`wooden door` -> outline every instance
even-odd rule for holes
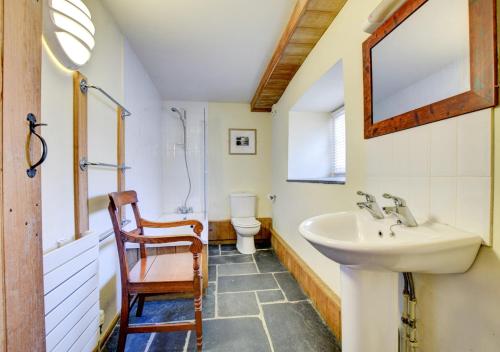
[[[42,0],[0,0],[0,42],[1,54],[0,87],[2,100],[0,100],[0,161],[2,166],[0,172],[0,331],[0,350],[12,352],[21,351],[45,351],[42,263],[41,202],[40,169],[34,179],[27,176],[28,160],[27,142],[29,135],[27,115],[32,112],[40,122],[42,4]],[[30,152],[31,160],[38,160],[40,153],[40,143],[33,139]]]

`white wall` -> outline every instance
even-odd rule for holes
[[[330,126],[331,114],[323,112],[299,112],[291,111],[289,115],[289,151],[288,156],[289,160],[288,169],[288,179],[294,179],[325,178],[331,176],[331,153]]]
[[[267,197],[271,190],[270,171],[272,167],[271,160],[271,130],[272,118],[270,113],[251,113],[249,104],[219,103],[209,103],[208,128],[208,220],[219,220],[230,219],[229,195],[234,192],[246,191],[255,193],[258,198],[257,217],[271,217],[271,204]],[[228,132],[229,128],[257,129],[257,155],[229,155],[229,139]]]
[[[96,46],[91,59],[81,70],[91,83],[103,87],[119,101],[124,101],[134,114],[128,123],[126,149],[131,154],[126,157],[128,163],[135,167],[127,182],[127,187],[136,187],[144,192],[145,213],[155,216],[155,209],[160,203],[161,196],[152,192],[161,186],[161,177],[147,174],[147,169],[159,156],[159,133],[154,131],[153,124],[161,103],[154,87],[129,47],[124,47],[124,39],[113,19],[98,0],[85,1],[91,12],[96,29]],[[50,125],[41,129],[49,147],[48,158],[42,169],[42,203],[43,247],[45,252],[55,248],[59,239],[74,239],[73,170],[73,87],[72,73],[61,68],[44,49],[42,67],[42,120]],[[88,160],[115,163],[117,154],[116,107],[96,91],[89,91],[88,106]],[[106,312],[105,329],[120,307],[120,293],[117,254],[114,238],[110,237],[100,246],[99,271],[101,308]],[[107,210],[107,193],[116,191],[116,170],[89,168],[89,205],[90,230],[99,233],[107,232],[112,228]],[[144,164],[137,160],[139,155],[148,155],[151,159]],[[149,139],[147,144],[136,138],[139,134]],[[141,129],[141,123],[148,126]],[[150,118],[154,121],[145,123]]]
[[[364,188],[369,176],[367,171],[373,161],[383,163],[385,159],[383,155],[372,156],[368,161],[365,152],[371,142],[363,140],[363,89],[361,44],[369,36],[362,32],[362,25],[368,16],[380,2],[379,0],[350,0],[313,50],[292,81],[276,107],[278,113],[273,122],[273,191],[278,197],[273,210],[274,227],[294,249],[333,290],[341,295],[338,265],[326,259],[303,240],[297,230],[300,221],[311,216],[334,211],[353,209],[358,198],[354,191]],[[499,185],[495,189],[493,220],[493,248],[482,247],[475,263],[469,272],[459,275],[415,275],[418,304],[419,333],[420,351],[497,351],[500,344],[500,323],[498,305],[498,298],[500,294],[500,270],[500,203]],[[344,67],[346,123],[347,135],[347,182],[346,186],[336,185],[298,184],[286,183],[288,152],[288,113],[293,105],[315,81],[340,59],[344,59]],[[482,133],[475,129],[466,129],[461,138],[457,132],[456,137],[464,140],[460,146],[468,145],[475,150],[473,157],[484,161],[484,155],[480,154]],[[500,144],[497,137],[500,132],[500,127],[495,123],[494,165],[500,165]],[[471,204],[481,208],[488,207],[482,199],[471,198]],[[437,133],[446,138],[454,138],[453,133],[446,132],[448,126]],[[500,172],[494,175],[494,183],[500,183]],[[421,144],[426,149],[433,144],[429,141]],[[457,209],[453,203],[442,210]],[[497,119],[500,114],[500,108],[496,108],[494,114]],[[430,129],[438,128],[440,124],[432,124]],[[473,160],[472,165],[483,161]],[[389,139],[399,138],[395,135]]]
[[[163,134],[162,127],[163,119],[162,100],[153,82],[127,41],[124,42],[124,105],[134,114],[125,120],[125,146],[126,164],[133,169],[126,171],[126,188],[136,190],[141,203],[140,207],[141,215],[148,219],[156,219],[162,214],[162,199],[161,195],[163,191],[162,164],[162,152]],[[132,219],[133,215],[129,208],[127,218]]]
[[[42,207],[43,249],[46,252],[57,247],[57,240],[73,239],[75,230],[74,220],[73,187],[73,104],[72,73],[64,70],[49,56],[45,47],[42,52],[41,110],[43,122],[49,125],[41,129],[42,135],[46,140],[49,149],[48,156],[41,169],[42,189]]]

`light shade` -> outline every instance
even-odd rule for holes
[[[88,62],[95,44],[94,36],[95,34],[95,27],[92,22],[91,13],[84,3],[80,0],[45,0],[44,13],[44,38],[50,49],[59,62],[68,69],[76,70]]]

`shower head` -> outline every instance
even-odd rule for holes
[[[176,113],[182,122],[186,120],[186,114],[185,110],[182,109],[182,111],[179,109],[175,107],[171,107],[171,111]]]

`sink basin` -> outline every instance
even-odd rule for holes
[[[394,218],[375,220],[365,211],[354,211],[328,214],[313,217],[301,223],[299,230],[303,237],[325,256],[340,264],[356,269],[441,274],[466,272],[474,262],[482,240],[479,235],[468,233],[446,225],[431,221],[421,224],[417,227],[407,227],[399,225],[393,227],[393,236],[389,228],[397,222]]]

